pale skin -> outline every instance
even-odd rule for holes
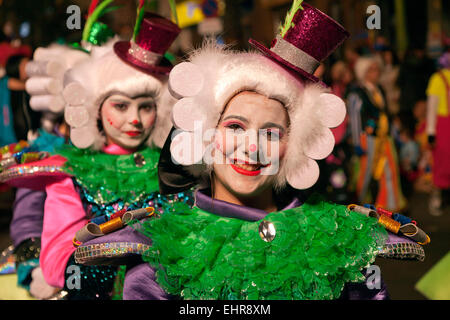
[[[377,85],[379,81],[381,71],[379,65],[375,62],[371,64],[366,73],[365,80],[365,81],[373,85]]]
[[[115,94],[108,97],[103,103],[101,109],[101,118],[106,137],[107,145],[116,144],[127,150],[134,151],[147,139],[150,134],[156,120],[156,104],[153,98],[149,96],[143,96],[132,98],[122,94]]]
[[[278,210],[273,196],[273,189],[275,181],[275,174],[267,175],[258,174],[262,167],[272,165],[271,163],[262,165],[259,159],[255,159],[254,155],[258,154],[260,148],[266,148],[269,159],[275,145],[279,150],[276,156],[280,163],[286,151],[288,138],[289,118],[287,111],[281,102],[251,91],[244,91],[233,97],[227,105],[217,127],[221,138],[217,143],[216,151],[223,160],[213,164],[213,174],[211,183],[213,194],[213,198],[239,205],[251,207],[263,210],[267,212],[272,212]],[[250,130],[266,132],[258,138],[257,143],[247,143],[237,146],[231,141],[226,141],[226,130],[233,130],[236,137]]]

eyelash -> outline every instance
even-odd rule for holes
[[[234,130],[238,130],[240,129],[244,130],[245,129],[243,125],[237,122],[229,122],[224,124],[224,127],[227,128]]]
[[[155,105],[143,105],[138,108],[140,109],[144,109],[142,110],[148,111],[153,110],[154,106]]]
[[[113,106],[120,111],[123,111],[127,109],[128,105],[126,104],[116,103],[118,104],[114,104]]]
[[[283,136],[282,133],[276,130],[272,130],[268,129],[266,132],[267,135],[271,134],[270,135],[269,140],[280,140],[282,137]]]
[[[113,106],[120,111],[125,111],[127,109],[128,105],[129,104],[118,103],[116,104],[113,105]],[[143,105],[138,107],[140,108],[138,109],[142,110],[149,111],[153,109],[155,107],[152,105]]]
[[[265,133],[270,141],[275,140],[281,140],[281,139],[283,135],[280,131],[276,130],[266,129]],[[241,130],[245,130],[244,126],[242,124],[235,122],[228,122],[224,124],[225,129],[226,128],[231,129],[235,131],[241,129]]]

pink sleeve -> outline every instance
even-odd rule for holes
[[[48,185],[46,188],[47,197],[45,202],[43,228],[41,243],[40,264],[44,277],[48,284],[60,288],[64,288],[64,277],[67,263],[70,257],[75,250],[72,240],[78,230],[82,228],[88,221],[80,197],[73,184],[71,178],[66,178],[58,182]]]

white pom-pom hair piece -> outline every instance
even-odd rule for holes
[[[172,119],[174,126],[180,129],[187,131],[194,131],[196,125],[202,125],[206,120],[206,116],[202,113],[195,100],[190,98],[183,98],[176,103],[173,108],[172,115]]]
[[[345,103],[342,99],[335,95],[327,93],[322,93],[319,98],[320,104],[318,109],[317,107],[317,113],[320,118],[321,123],[325,126],[330,128],[334,128],[338,126],[343,122],[346,115],[346,108]]]
[[[79,128],[85,126],[88,122],[89,118],[89,114],[85,107],[79,106],[67,106],[64,111],[64,117],[67,123],[73,128]]]
[[[88,127],[80,127],[78,128],[71,128],[70,133],[70,138],[73,144],[77,147],[83,149],[83,148],[87,148],[94,144],[95,140],[95,131]]]
[[[204,85],[204,78],[199,67],[192,63],[186,62],[182,62],[174,67],[171,71],[169,77],[169,88],[172,95],[177,98],[194,96],[198,94],[202,89]]]
[[[319,177],[320,171],[319,167],[316,161],[309,158],[303,163],[303,165],[294,172],[286,177],[288,182],[293,188],[300,189],[307,189],[313,186],[317,181]]]

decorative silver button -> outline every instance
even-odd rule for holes
[[[137,167],[143,167],[146,163],[144,158],[142,154],[138,153],[135,153],[134,156],[134,161]]]
[[[259,232],[261,239],[265,241],[265,242],[269,242],[273,241],[276,235],[276,231],[275,226],[271,222],[264,220],[260,223],[259,228]]]

